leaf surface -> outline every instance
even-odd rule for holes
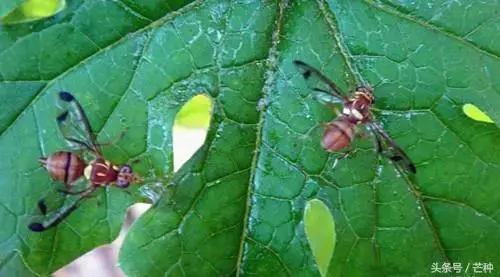
[[[0,18],[1,18],[7,15],[11,12],[21,4],[23,3],[23,0],[14,0],[10,1],[2,1],[0,4]]]
[[[500,170],[500,132],[497,125],[473,121],[460,110],[465,102],[480,106],[498,125],[500,121],[498,83],[500,43],[488,34],[497,29],[495,15],[498,7],[469,2],[337,1],[259,1],[237,2],[215,1],[169,4],[159,1],[73,1],[55,19],[0,29],[0,88],[4,112],[0,117],[0,146],[5,157],[0,165],[0,214],[5,226],[0,232],[0,270],[14,272],[26,267],[39,274],[48,274],[98,245],[112,241],[117,234],[126,208],[134,199],[116,189],[102,190],[98,199],[90,199],[61,226],[43,234],[33,234],[25,228],[39,198],[56,187],[36,160],[66,146],[55,125],[55,96],[60,89],[73,92],[83,104],[100,141],[110,140],[124,128],[128,129],[124,139],[103,151],[105,156],[117,164],[139,158],[136,170],[144,175],[169,175],[172,170],[171,130],[177,111],[193,96],[204,93],[213,99],[213,114],[205,144],[174,176],[167,194],[130,229],[120,253],[120,266],[128,276],[186,275],[191,276],[247,275],[266,276],[320,276],[305,234],[303,216],[307,201],[316,197],[327,205],[335,220],[337,241],[329,266],[328,276],[429,276],[433,263],[454,262],[489,262],[500,265],[498,213],[500,197],[496,192]],[[305,136],[314,125],[335,119],[335,113],[315,99],[292,62],[297,58],[319,68],[346,93],[359,84],[370,84],[375,90],[377,119],[414,161],[418,170],[415,178],[404,178],[388,160],[375,154],[371,139],[357,139],[351,156],[335,164],[338,154],[329,154],[320,147],[321,128]]]

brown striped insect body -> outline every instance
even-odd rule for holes
[[[331,122],[326,124],[324,133],[321,144],[326,151],[331,152],[342,150],[350,146],[356,135],[357,131],[356,125],[367,122],[371,120],[370,111],[370,107],[374,100],[371,88],[363,87],[357,87],[354,97],[346,99],[341,115]]]
[[[329,152],[333,152],[345,149],[351,145],[358,131],[357,126],[363,124],[369,128],[375,137],[376,147],[377,152],[385,155],[392,161],[396,163],[409,174],[416,174],[416,167],[407,155],[385,131],[377,124],[373,120],[371,110],[372,106],[375,102],[372,88],[361,86],[356,88],[352,94],[347,96],[343,94],[337,85],[317,69],[299,60],[295,60],[294,63],[300,70],[304,78],[313,90],[318,92],[327,93],[343,101],[343,107],[342,111],[338,117],[332,121],[323,125],[325,129],[321,142],[322,147]],[[317,83],[322,84],[325,88],[316,87]],[[316,83],[309,83],[312,81]]]
[[[348,121],[344,118],[340,118],[336,120],[329,123],[325,126],[325,131],[322,138],[321,143],[322,146],[326,151],[331,152],[338,151],[347,148],[352,142],[356,134],[356,125]]]
[[[82,177],[84,170],[86,166],[85,162],[76,154],[72,152],[68,151],[59,151],[47,157],[41,157],[39,160],[42,164],[47,170],[50,176],[55,180],[67,185],[71,185],[73,182]]]
[[[114,185],[121,188],[125,188],[137,180],[137,176],[133,172],[130,166],[125,164],[120,166],[114,165],[110,162],[100,157],[88,163],[90,164],[85,168],[84,173],[85,177],[89,180],[94,187],[101,187],[105,186]]]
[[[92,192],[101,187],[114,186],[121,188],[126,188],[130,185],[137,182],[140,178],[133,172],[132,167],[126,164],[118,166],[103,158],[99,145],[96,141],[87,117],[80,103],[69,92],[60,92],[59,97],[65,106],[65,110],[57,118],[57,122],[60,130],[66,140],[82,149],[90,152],[96,158],[87,164],[76,153],[69,151],[59,151],[47,157],[41,157],[40,161],[53,179],[66,185],[66,190],[58,190],[64,194],[78,195],[77,199],[71,204],[64,206],[53,212],[51,216],[40,222],[36,221],[29,224],[28,228],[33,231],[38,232],[44,231],[57,225],[64,219],[71,214],[84,199],[92,196]],[[88,182],[88,186],[84,190],[78,191],[73,191],[73,184],[84,176]],[[38,207],[42,214],[46,216],[48,208],[43,198],[38,203]]]
[[[131,166],[125,164],[120,166],[114,165],[110,162],[102,158],[99,158],[92,161],[87,165],[85,163],[76,153],[68,151],[59,151],[47,157],[41,157],[39,160],[47,170],[49,174],[53,179],[66,185],[70,186],[77,180],[83,176],[95,187],[114,185],[121,188],[126,188],[138,178],[133,173]]]

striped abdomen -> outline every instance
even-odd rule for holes
[[[325,131],[322,139],[321,144],[326,151],[330,152],[342,150],[350,145],[355,136],[356,129],[354,124],[346,120],[345,121],[342,117],[328,124]]]
[[[42,156],[39,160],[47,170],[49,174],[53,179],[61,182],[66,184],[70,184],[82,176],[84,171],[85,165],[84,161],[78,156],[72,152],[64,151],[60,151],[53,154],[46,158]]]

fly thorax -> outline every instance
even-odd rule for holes
[[[364,117],[362,113],[357,109],[352,106],[348,107],[344,107],[342,113],[343,115],[349,119],[352,123],[356,124],[364,119]]]
[[[356,119],[360,121],[363,120],[364,117],[360,111],[356,109],[352,108],[351,109],[351,115]]]
[[[342,111],[342,114],[349,117],[351,115],[351,111],[348,107],[344,107]]]
[[[84,171],[84,175],[87,180],[90,180],[91,178],[92,169],[93,163],[91,163],[85,167]]]

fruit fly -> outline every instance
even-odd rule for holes
[[[60,151],[53,154],[48,157],[43,157],[39,160],[47,170],[50,176],[55,180],[65,184],[66,190],[58,190],[64,194],[77,195],[77,199],[70,204],[62,207],[56,211],[49,217],[47,215],[47,206],[44,198],[38,202],[38,207],[42,214],[48,218],[41,222],[33,222],[29,224],[28,228],[33,231],[38,232],[44,231],[55,226],[71,214],[78,206],[81,201],[88,197],[98,188],[113,185],[120,188],[126,188],[130,185],[138,181],[138,177],[129,165],[114,165],[103,157],[87,117],[82,107],[72,94],[65,92],[60,92],[58,95],[64,110],[57,117],[57,123],[62,134],[67,141],[72,144],[85,151],[89,151],[96,158],[89,163],[87,165],[82,158],[72,151]],[[87,185],[85,189],[78,191],[74,190],[75,184],[84,175]]]
[[[371,106],[375,103],[375,99],[372,88],[363,86],[357,87],[351,95],[347,95],[343,94],[337,85],[317,69],[299,60],[292,61],[300,70],[304,78],[313,90],[319,92],[328,93],[343,101],[343,109],[340,115],[334,120],[323,125],[325,129],[321,142],[322,147],[328,152],[332,152],[342,150],[350,146],[355,137],[358,132],[357,125],[363,124],[371,130],[375,138],[375,146],[378,153],[382,153],[392,161],[396,163],[409,174],[416,174],[416,168],[414,164],[406,154],[384,130],[372,120]],[[327,87],[325,88],[315,87],[318,82]]]

